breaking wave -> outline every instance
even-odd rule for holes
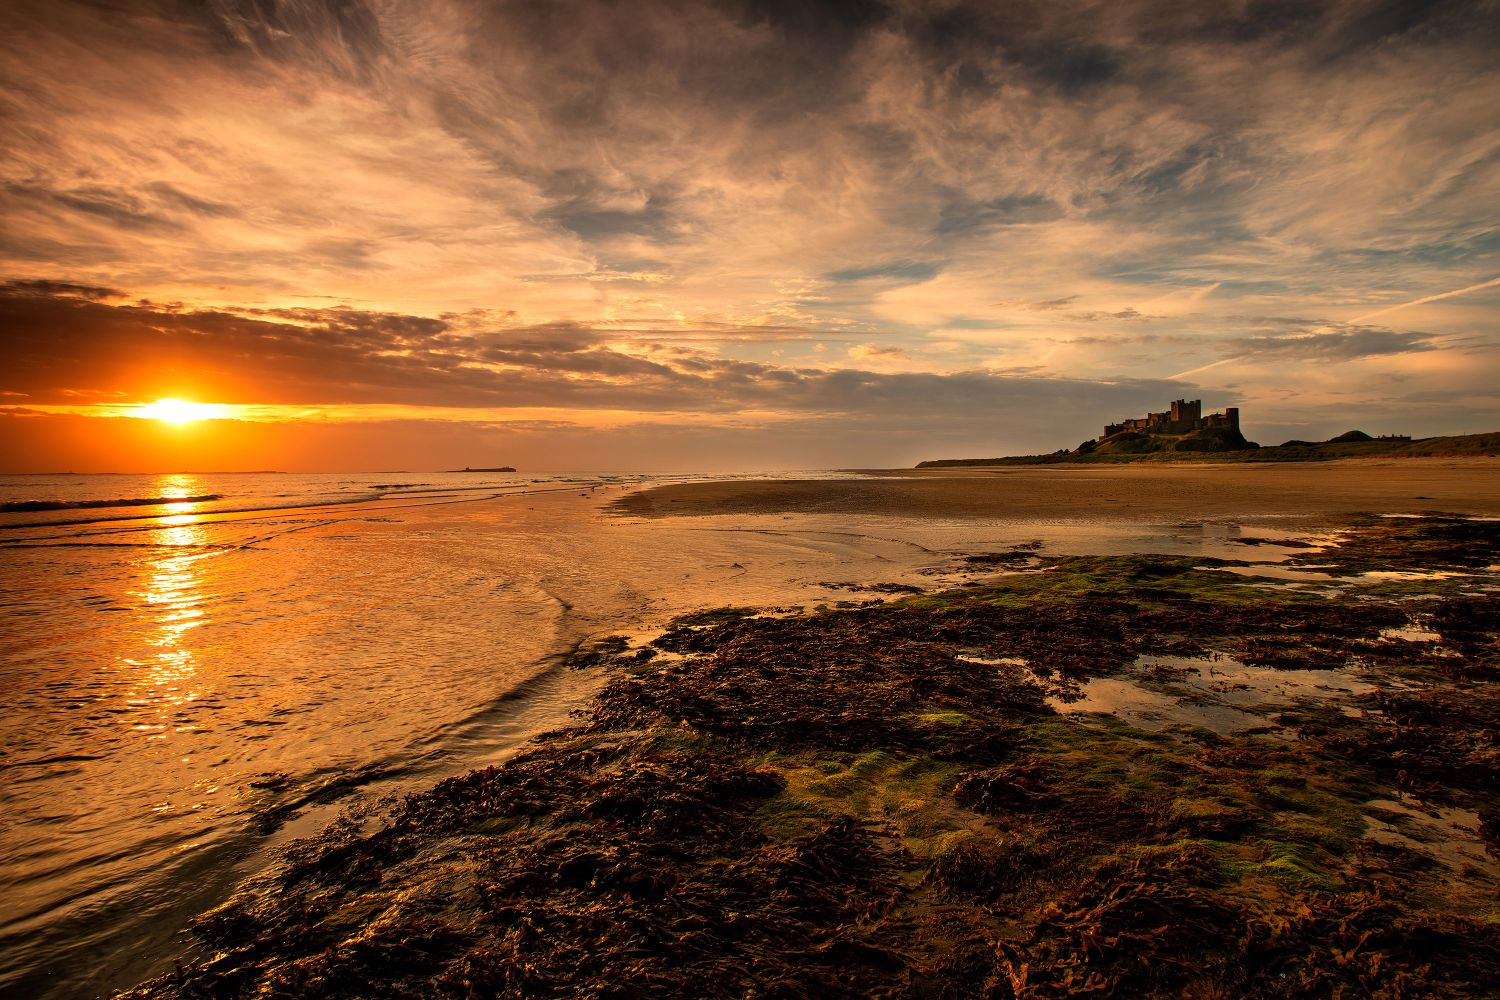
[[[222,499],[223,494],[205,494],[201,495],[174,497],[148,497],[69,501],[65,500],[29,500],[0,503],[0,512],[22,512],[143,506],[204,502]]]

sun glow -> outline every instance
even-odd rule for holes
[[[200,403],[164,397],[150,404],[144,404],[137,408],[134,415],[145,418],[151,418],[174,424],[181,424],[223,416],[226,410],[223,405]]]

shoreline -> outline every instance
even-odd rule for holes
[[[1281,544],[1305,582],[1255,576],[1258,562],[1163,556],[1042,556],[1025,544],[968,558],[999,573],[962,588],[846,608],[764,614],[747,608],[686,616],[646,643],[603,639],[574,659],[606,682],[584,719],[540,738],[505,765],[468,773],[411,798],[374,833],[338,825],[290,848],[284,864],[196,923],[204,955],[124,997],[278,990],[314,995],[531,995],[561,990],[631,990],[670,995],[1065,995],[1082,988],[1175,994],[1207,989],[1275,996],[1386,989],[1469,996],[1499,975],[1497,757],[1483,738],[1500,720],[1493,564],[1500,560],[1500,526],[1486,520],[1370,518],[1349,521],[1331,548],[1250,538],[1245,549]],[[1171,717],[1156,723],[1071,710],[1124,682],[1188,706],[1215,697],[1251,724],[1227,732]],[[1241,670],[1283,679],[1259,704],[1235,705]],[[1344,692],[1317,690],[1321,676],[1347,678]]]

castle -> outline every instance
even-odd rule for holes
[[[1132,418],[1118,424],[1108,424],[1098,440],[1102,441],[1114,435],[1126,432],[1160,435],[1181,435],[1212,428],[1220,428],[1239,433],[1239,409],[1231,407],[1221,414],[1202,415],[1201,400],[1188,401],[1180,399],[1171,403],[1167,411],[1147,414],[1145,418]]]

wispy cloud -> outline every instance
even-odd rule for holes
[[[1229,347],[1245,356],[1275,356],[1334,361],[1439,350],[1440,343],[1430,334],[1415,332],[1399,332],[1375,328],[1354,328],[1345,330],[1314,332],[1282,336],[1269,336],[1234,338],[1227,342]]]

